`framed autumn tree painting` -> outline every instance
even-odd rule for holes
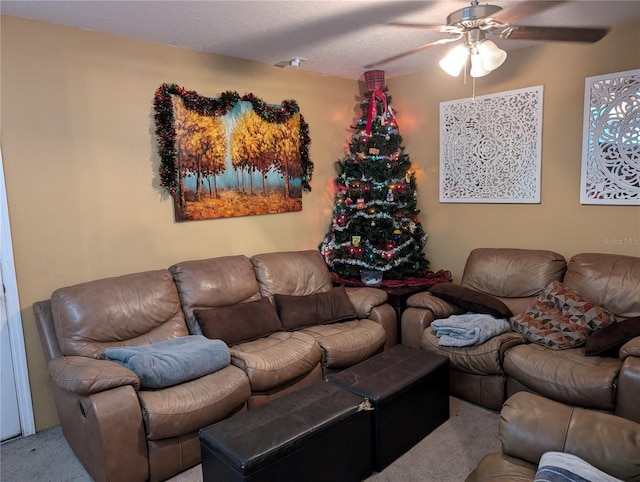
[[[307,125],[295,101],[289,100],[279,105],[269,105],[251,94],[241,96],[235,92],[225,92],[218,98],[203,97],[192,91],[187,91],[173,84],[163,84],[157,91],[154,99],[156,130],[158,136],[160,160],[160,184],[173,196],[176,220],[181,221],[302,211],[302,190],[309,190],[313,167],[308,154],[310,140]]]

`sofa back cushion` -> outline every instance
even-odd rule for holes
[[[208,259],[187,261],[175,264],[169,268],[177,287],[187,325],[191,334],[203,334],[193,311],[232,305],[247,301],[254,301],[260,299],[258,284],[249,258],[243,255],[235,255]]]
[[[276,294],[302,296],[332,290],[331,275],[320,252],[315,250],[303,251],[270,253],[255,255],[251,259],[262,296],[271,297]]]
[[[177,291],[171,275],[168,270],[157,270],[92,281],[58,289],[52,294],[51,305],[58,342],[62,353],[68,356],[74,355],[96,358],[102,355],[107,347],[143,345],[153,343],[188,334]]]
[[[640,425],[624,418],[602,412],[569,406],[532,393],[518,392],[506,400],[500,413],[499,436],[504,454],[538,465],[541,455],[550,450],[561,450],[575,455],[589,462],[609,474],[624,480],[638,480],[640,461]]]
[[[460,285],[469,288],[500,298],[516,315],[526,309],[551,281],[561,281],[566,269],[566,262],[563,256],[552,251],[509,248],[479,248],[471,251],[467,259]]]
[[[603,307],[622,318],[640,316],[640,258],[622,255],[595,253],[583,253],[573,256],[570,260],[564,280],[565,286],[578,292],[594,303]]]

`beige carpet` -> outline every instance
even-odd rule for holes
[[[497,413],[455,398],[450,398],[451,418],[383,471],[368,478],[367,482],[416,482],[423,481],[446,482],[462,482],[485,454],[501,450],[497,435],[499,417]],[[58,426],[30,436],[7,442],[0,447],[0,482],[85,482],[91,479],[71,451]],[[202,482],[201,466],[197,466],[171,479],[170,482]]]

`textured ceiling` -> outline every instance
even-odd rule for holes
[[[415,22],[444,25],[448,14],[471,3],[467,0],[411,1],[382,1],[378,0],[328,1],[303,0],[167,1],[121,0],[117,1],[77,0],[22,1],[2,0],[0,4],[1,13],[219,54],[273,65],[297,57],[308,58],[298,68],[315,73],[359,80],[365,70],[363,66],[448,36],[441,32],[385,25],[388,21]],[[613,26],[640,19],[640,0],[577,0],[567,2],[521,21],[519,25],[560,26]],[[388,78],[431,69],[450,47],[445,44],[381,66]],[[494,39],[498,45],[508,51],[537,44],[531,41]],[[505,8],[519,0],[496,0],[491,2]]]

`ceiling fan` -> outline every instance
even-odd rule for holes
[[[515,3],[505,8],[488,4],[480,5],[478,0],[472,0],[470,6],[454,11],[448,16],[446,25],[390,22],[386,25],[434,30],[451,35],[450,37],[437,40],[413,49],[365,66],[367,69],[376,67],[436,46],[462,40],[463,44],[459,45],[440,61],[440,65],[449,75],[457,76],[471,55],[471,77],[479,77],[486,75],[503,63],[507,54],[486,37],[493,35],[506,39],[524,40],[585,42],[595,43],[606,35],[610,29],[603,27],[552,27],[515,25],[522,19],[563,3],[567,1],[526,0]]]

